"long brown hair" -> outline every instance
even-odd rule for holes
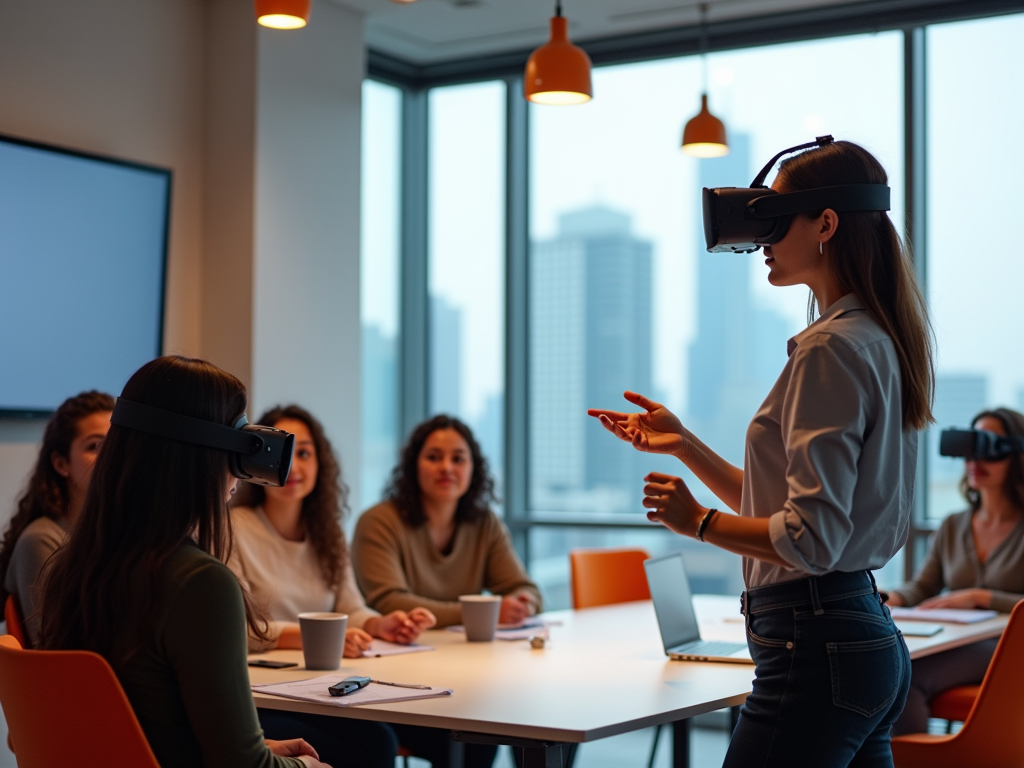
[[[171,440],[113,424],[100,450],[81,514],[75,523],[67,544],[55,556],[43,593],[41,647],[48,649],[83,649],[97,652],[116,665],[139,649],[143,634],[153,621],[161,600],[158,581],[163,566],[177,549],[188,541],[223,561],[230,551],[230,521],[224,496],[228,467],[228,452]],[[121,394],[125,399],[215,423],[233,425],[246,408],[246,388],[236,377],[205,361],[173,356],[154,359],[132,375]],[[248,595],[242,591],[251,634],[266,638],[266,627]],[[124,616],[141,616],[135,624],[125,625]]]
[[[487,514],[491,505],[497,502],[494,480],[490,472],[489,465],[469,427],[458,418],[441,414],[419,424],[413,431],[402,451],[399,463],[394,469],[385,493],[385,498],[393,503],[405,520],[413,527],[418,527],[426,521],[418,477],[418,459],[429,436],[436,431],[444,429],[453,429],[465,440],[470,450],[473,463],[473,471],[469,487],[464,495],[459,499],[455,516],[456,522],[466,522],[478,519]]]
[[[1002,491],[1018,510],[1024,511],[1024,453],[1014,453],[1009,458],[1010,464]],[[975,416],[971,422],[972,426],[983,418],[990,417],[999,421],[1008,437],[1024,437],[1024,415],[1010,408],[1001,407],[990,410],[985,410]],[[969,504],[972,510],[980,509],[981,496],[978,490],[970,487],[966,471],[959,484],[960,491]]]
[[[902,428],[920,430],[933,421],[931,409],[934,390],[934,362],[932,333],[926,305],[916,280],[912,262],[887,214],[881,211],[843,212],[837,232],[823,247],[831,274],[842,293],[854,293],[868,312],[892,340],[900,366],[902,387]],[[887,184],[887,174],[876,158],[859,145],[846,141],[839,141],[806,151],[781,162],[779,170],[779,185],[788,192],[836,185],[865,183]]]
[[[274,426],[283,419],[293,419],[303,422],[311,432],[318,463],[317,481],[313,490],[302,502],[301,518],[306,534],[316,553],[322,576],[326,584],[333,589],[340,584],[348,558],[348,549],[340,523],[348,511],[348,488],[342,480],[341,466],[321,423],[306,410],[295,404],[271,408],[259,417],[257,424]],[[235,497],[232,505],[254,507],[264,503],[267,494],[262,486],[246,483]]]
[[[114,398],[108,394],[93,390],[81,393],[64,401],[53,414],[46,426],[36,462],[25,489],[18,501],[0,547],[0,604],[7,599],[7,593],[3,586],[16,543],[28,525],[42,516],[58,521],[67,515],[71,500],[68,479],[56,471],[53,463],[54,457],[70,458],[71,443],[76,439],[82,421],[93,414],[113,411]]]

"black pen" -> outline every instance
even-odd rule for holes
[[[378,684],[391,686],[423,690],[431,690],[431,686],[414,684],[406,684],[376,680],[371,680],[371,682]]]

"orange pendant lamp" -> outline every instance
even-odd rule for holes
[[[524,97],[534,103],[550,105],[572,105],[586,102],[592,98],[591,61],[585,51],[570,42],[567,35],[567,19],[562,16],[561,1],[557,0],[555,16],[550,19],[550,40],[532,52],[527,63],[524,76]]]
[[[707,38],[707,4],[703,2],[700,6],[701,20],[700,42],[703,88],[700,112],[685,124],[681,149],[688,154],[700,158],[711,158],[725,156],[729,151],[725,124],[708,110],[707,81],[707,62],[706,58]]]
[[[306,26],[310,14],[311,0],[255,0],[255,8],[258,23],[263,26],[278,29],[297,29]]]

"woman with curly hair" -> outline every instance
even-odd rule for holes
[[[535,584],[529,579],[512,546],[507,529],[490,507],[496,500],[488,465],[470,429],[456,418],[440,414],[419,425],[412,434],[392,475],[384,502],[366,511],[358,520],[353,543],[353,559],[359,583],[370,605],[381,611],[404,609],[417,605],[428,607],[437,617],[440,627],[462,623],[459,596],[487,591],[503,597],[499,622],[516,624],[541,609],[541,596]]]
[[[45,564],[66,539],[68,530],[80,511],[96,457],[108,430],[115,398],[97,391],[87,391],[65,400],[47,423],[36,463],[26,489],[20,498],[0,548],[0,604],[13,594],[24,622],[29,647],[38,645],[40,621],[38,606],[40,591],[39,576]]]
[[[227,563],[270,619],[269,642],[250,636],[250,649],[302,648],[297,615],[304,612],[338,612],[348,614],[344,656],[359,657],[370,645],[374,637],[407,645],[436,622],[429,610],[415,606],[382,615],[367,607],[357,587],[341,525],[347,506],[347,488],[342,481],[340,464],[320,422],[299,405],[278,406],[263,414],[256,422],[295,434],[293,464],[285,487],[266,487],[248,484],[237,494],[232,516],[235,546]],[[359,766],[393,766],[396,746],[390,729],[383,724],[260,710],[260,722],[268,736],[298,735],[316,743],[323,759],[337,768],[358,756]]]

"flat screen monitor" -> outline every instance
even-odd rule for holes
[[[0,136],[0,415],[43,415],[53,411],[65,398],[94,388],[117,396],[133,371],[161,353],[171,176],[168,170]]]

